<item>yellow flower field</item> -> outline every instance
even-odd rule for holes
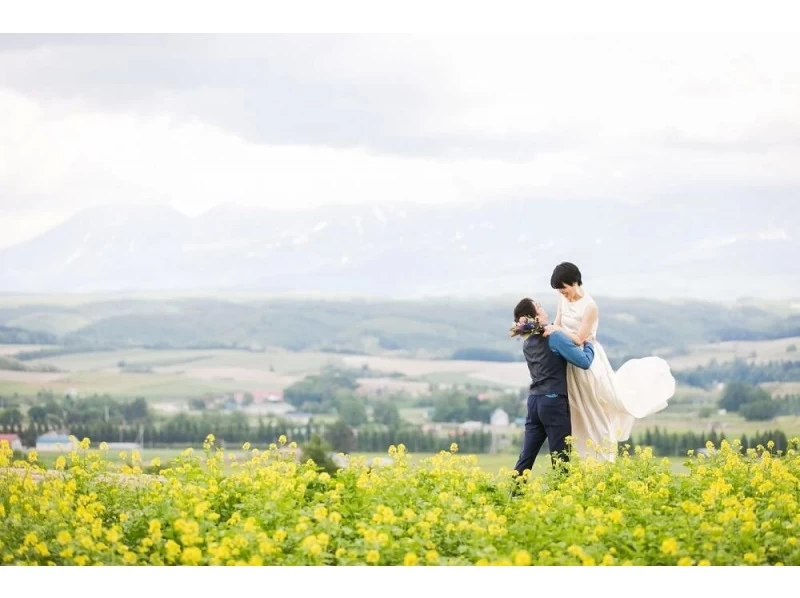
[[[203,456],[187,450],[175,466],[156,476],[145,474],[135,452],[123,466],[107,461],[103,450],[91,452],[86,439],[79,450],[57,461],[55,471],[43,472],[31,462],[14,462],[8,445],[0,447],[0,551],[4,565],[490,565],[800,565],[800,508],[800,441],[794,438],[786,454],[774,454],[769,446],[742,453],[735,443],[687,459],[688,473],[672,473],[668,460],[658,460],[645,448],[605,466],[592,461],[572,462],[568,471],[554,472],[519,483],[508,470],[489,475],[477,466],[475,458],[458,456],[455,448],[412,466],[403,446],[389,449],[395,464],[372,468],[362,457],[334,476],[318,472],[312,463],[299,464],[277,445],[225,470],[224,456],[210,435]]]

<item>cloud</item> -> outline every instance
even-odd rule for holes
[[[576,197],[641,201],[673,192],[699,200],[740,188],[798,190],[800,147],[800,78],[793,64],[800,42],[792,38],[672,36],[436,37],[417,36],[111,35],[0,35],[0,234],[4,244],[85,206],[114,203],[169,203],[192,215],[224,202],[301,209],[324,203],[485,200],[506,197],[565,200]]]

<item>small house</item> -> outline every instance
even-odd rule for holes
[[[67,434],[51,431],[36,438],[36,452],[65,452],[77,449],[77,443],[71,441]]]
[[[490,422],[492,426],[497,427],[505,427],[509,426],[510,420],[508,413],[504,409],[498,408],[491,414],[490,418]]]
[[[9,447],[13,450],[21,451],[23,450],[23,446],[19,437],[17,434],[0,434],[0,444],[4,441],[8,443]]]

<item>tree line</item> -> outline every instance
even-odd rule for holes
[[[743,452],[760,445],[766,447],[769,441],[775,442],[774,451],[786,451],[788,444],[788,438],[782,430],[770,430],[763,432],[757,432],[749,435],[745,434],[729,436],[724,433],[713,430],[708,433],[686,432],[681,433],[671,432],[655,427],[633,435],[628,443],[633,446],[651,447],[656,455],[678,457],[687,456],[688,450],[696,451],[704,449],[707,441],[712,441],[717,448],[723,439],[732,442],[737,439],[741,442]]]
[[[718,382],[727,383],[736,382],[754,385],[766,382],[793,382],[800,381],[800,360],[788,361],[771,361],[763,363],[756,363],[742,359],[738,359],[730,362],[720,363],[712,359],[707,365],[684,371],[675,372],[674,375],[677,381],[687,385],[702,388],[709,388]]]

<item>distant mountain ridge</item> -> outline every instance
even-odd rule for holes
[[[603,201],[500,200],[480,203],[341,205],[295,213],[223,204],[194,219],[165,206],[106,206],[87,209],[34,239],[0,251],[0,292],[26,293],[211,290],[281,292],[344,293],[403,298],[426,296],[475,296],[547,288],[552,266],[563,260],[577,262],[592,293],[630,297],[694,297],[718,301],[739,296],[787,297],[800,295],[800,269],[792,256],[800,255],[800,219],[793,198],[778,197],[759,201],[747,199],[665,201],[643,204]]]

